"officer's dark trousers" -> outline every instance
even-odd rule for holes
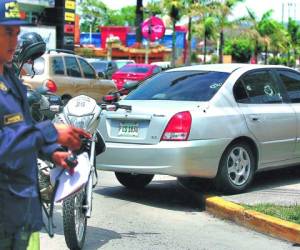
[[[0,228],[0,250],[26,250],[31,233],[23,230],[21,230],[18,232],[13,234],[11,233],[7,233],[3,231]]]

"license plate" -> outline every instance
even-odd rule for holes
[[[139,128],[138,123],[130,123],[126,122],[122,123],[121,121],[119,128],[119,132],[118,135],[121,136],[134,137],[138,137]]]

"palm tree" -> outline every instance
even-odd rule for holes
[[[211,8],[213,14],[216,16],[217,20],[217,24],[219,28],[220,31],[219,36],[219,63],[223,63],[223,57],[224,37],[224,31],[226,27],[230,27],[237,22],[231,21],[229,21],[229,16],[231,16],[234,8],[238,3],[244,2],[244,0],[225,0],[223,1],[219,1],[215,2],[215,1],[210,4],[209,4]]]
[[[270,36],[271,41],[270,48],[275,56],[277,56],[279,52],[283,52],[287,51],[288,48],[290,43],[290,39],[288,33],[288,32],[282,24],[278,22],[276,22],[275,24],[274,22],[275,28],[275,32],[273,32]]]
[[[278,30],[278,23],[274,20],[271,18],[273,10],[270,10],[264,13],[260,19],[258,19],[254,12],[251,10],[247,8],[248,16],[248,23],[250,26],[250,30],[249,35],[253,38],[254,38],[255,43],[254,48],[254,54],[256,61],[258,56],[259,48],[260,45],[263,45],[265,50],[266,55],[265,56],[265,64],[267,63],[268,49],[270,47],[272,35],[274,39],[275,37],[274,33],[275,34]]]
[[[294,56],[296,59],[297,55],[297,48],[299,48],[300,40],[300,26],[296,21],[289,18],[288,22],[287,29],[290,39],[290,46],[292,47]]]
[[[192,30],[192,24],[193,20],[196,21],[202,20],[207,10],[207,8],[197,0],[184,0],[184,2],[183,15],[187,15],[188,17],[188,41],[187,43],[188,51],[185,63],[185,65],[190,65],[191,61],[191,41],[193,28]]]
[[[206,63],[207,47],[207,40],[214,39],[216,36],[216,31],[215,33],[216,27],[215,19],[213,17],[209,16],[207,16],[204,20],[204,54],[204,63]]]
[[[171,18],[172,20],[172,28],[173,32],[172,39],[172,50],[171,63],[171,67],[175,67],[176,51],[176,45],[175,47],[176,39],[176,29],[175,29],[177,21],[180,19],[180,10],[182,10],[183,4],[182,0],[163,0],[162,4],[164,8]]]

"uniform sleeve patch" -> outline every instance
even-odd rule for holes
[[[17,123],[23,121],[24,119],[23,115],[20,113],[16,113],[12,114],[4,115],[4,125],[7,125]]]
[[[7,86],[4,84],[5,83],[0,81],[0,90],[3,91],[7,92],[8,90]]]

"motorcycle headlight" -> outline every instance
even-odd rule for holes
[[[79,116],[81,117],[75,116],[68,116],[68,121],[69,119],[70,125],[71,125],[78,128],[81,128],[88,131],[89,129],[90,120],[91,122],[93,119],[93,115],[88,115],[84,116]]]

